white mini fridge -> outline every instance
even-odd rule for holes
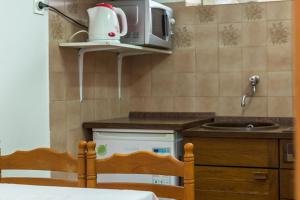
[[[179,137],[177,133],[171,130],[155,130],[133,129],[93,129],[93,139],[96,144],[96,148],[97,158],[105,158],[109,157],[115,153],[130,153],[143,150],[150,151],[161,154],[171,155],[177,158],[181,158],[182,146],[182,138]],[[155,175],[130,175],[120,174],[116,175],[108,174],[99,174],[97,181],[100,182],[125,182],[148,183],[160,184],[179,185],[179,180],[177,177]]]

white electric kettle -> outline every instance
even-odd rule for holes
[[[89,16],[89,41],[93,42],[102,41],[120,42],[120,38],[121,36],[125,36],[127,33],[127,19],[125,14],[122,9],[114,7],[110,4],[105,3],[101,3],[96,5],[96,7],[88,9],[87,11]],[[121,26],[119,22],[118,15],[120,16],[121,24]],[[120,31],[120,27],[122,27],[122,31]]]

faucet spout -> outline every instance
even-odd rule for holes
[[[241,107],[245,107],[246,105],[246,101],[247,95],[243,95],[241,98]]]

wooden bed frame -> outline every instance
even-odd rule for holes
[[[31,151],[18,151],[12,154],[4,156],[0,156],[0,170],[42,170],[62,172],[77,173],[78,177],[77,181],[47,178],[18,177],[10,177],[0,178],[0,183],[8,183],[21,184],[38,185],[57,186],[80,187],[86,187],[86,144],[88,144],[84,141],[80,141],[78,148],[78,155],[77,159],[73,157],[67,153],[60,153],[53,150],[49,148],[41,148],[35,149]]]
[[[117,154],[105,159],[96,159],[95,143],[90,141],[87,145],[88,150],[87,153],[87,188],[94,188],[117,189],[127,189],[151,191],[155,193],[159,197],[186,200],[194,200],[194,165],[193,144],[190,143],[185,145],[184,163],[170,156],[159,155],[151,152],[141,151],[130,154]],[[108,174],[149,174],[184,177],[184,186],[162,185],[157,184],[135,183],[97,183],[97,173]]]

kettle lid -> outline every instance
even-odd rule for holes
[[[100,3],[95,5],[98,7],[106,7],[110,9],[113,9],[113,5],[106,3]]]

